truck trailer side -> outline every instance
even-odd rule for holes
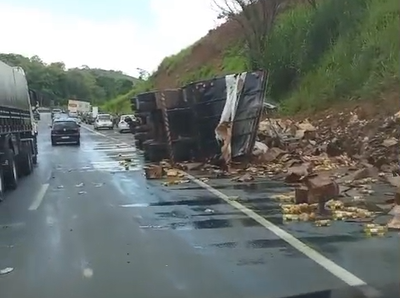
[[[30,95],[33,92],[29,90],[25,74],[22,68],[12,67],[0,61],[0,165],[0,201],[4,196],[5,189],[16,189],[18,186],[18,181],[19,177],[31,174],[34,169],[34,165],[37,161],[37,131],[33,116],[33,112]]]

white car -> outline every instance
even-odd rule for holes
[[[120,120],[118,124],[118,131],[121,133],[125,131],[130,131],[130,128],[128,124],[125,120],[126,117],[130,117],[134,122],[136,119],[134,115],[121,115]]]
[[[70,118],[75,120],[77,124],[81,124],[81,122],[82,122],[80,118],[76,113],[74,114],[75,113],[71,113],[69,114],[69,118]]]
[[[96,130],[103,129],[107,129],[112,130],[114,126],[111,115],[107,114],[101,114],[97,116],[95,121],[94,124],[94,129]]]

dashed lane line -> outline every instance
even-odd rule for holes
[[[201,187],[205,189],[254,220],[267,229],[286,242],[294,248],[318,264],[326,270],[348,285],[354,287],[358,287],[367,298],[376,298],[381,297],[381,293],[374,288],[369,286],[366,282],[326,257],[281,228],[266,219],[240,203],[231,199],[225,194],[216,189],[186,172],[182,171],[182,173],[189,179]],[[96,134],[123,144],[128,144],[117,139],[93,130],[85,126],[82,127]]]
[[[92,129],[85,125],[81,125],[81,127],[95,134],[106,138],[120,143],[121,144],[129,146],[131,146],[131,144],[129,144],[120,140],[120,139],[115,138],[105,134],[99,132]]]
[[[29,208],[30,211],[34,211],[38,209],[40,206],[49,187],[49,185],[47,182],[46,184],[42,184],[40,189],[33,201],[30,207]]]

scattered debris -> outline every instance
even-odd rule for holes
[[[84,186],[84,183],[82,183],[75,185],[77,188],[80,188]]]
[[[400,206],[398,205],[397,205],[393,207],[393,209],[388,213],[394,217],[387,223],[388,228],[393,229],[400,230]]]
[[[331,221],[329,220],[317,220],[314,222],[315,226],[320,227],[327,227],[331,225]]]
[[[145,172],[145,175],[147,179],[161,179],[163,175],[163,167],[160,165],[151,165],[144,168]]]
[[[86,278],[90,278],[93,277],[93,270],[90,268],[86,268],[82,271],[82,275]]]
[[[366,224],[364,227],[364,231],[367,236],[383,236],[387,233],[388,229],[387,226],[385,226],[374,224]]]
[[[247,173],[243,175],[232,179],[232,181],[243,182],[249,182],[254,180],[254,176],[250,175],[252,174]]]

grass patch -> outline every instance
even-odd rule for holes
[[[131,103],[131,99],[135,97],[138,94],[150,91],[154,89],[154,85],[152,76],[147,80],[143,80],[137,82],[134,88],[127,93],[119,96],[114,99],[107,102],[102,106],[101,105],[101,109],[107,111],[111,113],[127,113],[132,112]]]
[[[324,108],[335,102],[343,100],[355,100],[361,98],[365,99],[372,98],[395,83],[399,83],[398,69],[399,61],[399,8],[397,0],[354,0],[350,1],[340,0],[333,1],[329,0],[321,3],[320,8],[315,13],[327,17],[332,11],[330,5],[341,6],[343,10],[336,10],[336,22],[332,22],[337,28],[331,36],[330,46],[324,49],[314,63],[298,64],[299,78],[289,94],[282,93],[283,105],[287,113],[295,113],[301,110],[314,110]],[[315,44],[305,37],[306,51]],[[307,32],[314,30],[312,26]]]
[[[159,66],[157,70],[157,72],[164,72],[169,73],[175,70],[178,65],[187,57],[189,57],[192,51],[192,49],[194,45],[193,45],[182,50],[178,53],[164,58]]]

